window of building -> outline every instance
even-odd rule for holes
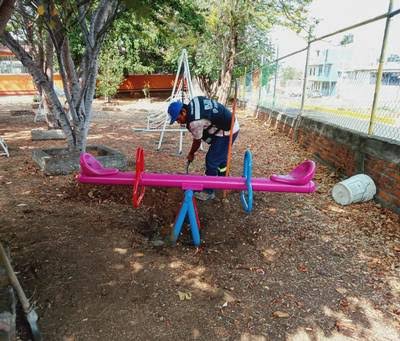
[[[376,79],[377,73],[375,72],[370,72],[370,84],[374,84],[376,83]]]
[[[400,72],[383,72],[382,77],[382,85],[400,85]]]
[[[331,68],[332,64],[326,64],[324,67],[324,76],[329,77],[331,70]]]

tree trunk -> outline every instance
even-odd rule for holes
[[[56,94],[52,85],[42,70],[37,66],[29,55],[11,35],[9,32],[5,32],[3,36],[6,44],[28,70],[32,77],[35,83],[42,88],[44,92],[47,96],[53,107],[54,113],[59,120],[62,128],[66,136],[68,145],[70,149],[74,149],[75,142],[74,141],[75,139],[72,133],[72,129],[66,114]]]
[[[231,83],[237,46],[238,34],[236,27],[234,26],[231,30],[231,34],[229,42],[229,46],[227,62],[222,69],[224,71],[221,77],[221,83],[219,88],[217,92],[218,101],[225,105],[227,102],[228,97]]]
[[[70,152],[81,152],[85,150],[87,138],[92,112],[92,104],[94,96],[98,69],[98,56],[106,33],[115,17],[119,2],[118,0],[99,0],[90,15],[90,20],[87,16],[89,9],[89,3],[85,1],[78,4],[79,18],[78,22],[82,31],[82,36],[85,43],[85,50],[79,70],[75,67],[71,53],[65,24],[58,15],[54,13],[55,4],[53,0],[48,0],[43,17],[45,23],[55,49],[59,68],[62,79],[65,96],[68,104],[69,114],[61,103],[54,89],[51,78],[47,76],[45,70],[37,66],[30,55],[26,52],[19,42],[14,39],[10,33],[5,32],[3,36],[6,44],[28,70],[37,86],[42,89],[50,109],[59,123],[65,134]]]
[[[44,71],[52,87],[54,88],[54,63],[53,56],[54,52],[53,45],[50,35],[46,31],[46,35],[44,49],[44,66],[43,64]],[[44,95],[43,101],[43,105],[46,116],[46,121],[49,129],[57,129],[62,128],[54,113],[54,109],[50,100],[47,95]]]

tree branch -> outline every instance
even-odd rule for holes
[[[14,8],[15,0],[0,0],[0,36],[2,35],[5,28],[13,12]]]

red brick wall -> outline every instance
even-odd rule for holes
[[[343,144],[340,144],[335,141],[328,138],[321,134],[319,134],[314,131],[310,131],[306,129],[299,129],[297,142],[307,150],[310,151],[323,161],[343,174],[350,177],[356,173],[356,156],[354,151],[350,147]]]
[[[369,175],[373,178],[378,189],[378,193],[377,194],[379,198],[388,203],[393,203],[395,206],[400,207],[400,165],[394,163],[379,159],[375,157],[370,155],[366,155],[364,165],[365,173]]]
[[[295,124],[299,124],[296,134],[296,142],[307,150],[311,152],[321,161],[330,166],[340,173],[349,177],[356,174],[364,173],[370,176],[374,181],[377,187],[377,195],[374,197],[383,205],[392,209],[396,212],[400,214],[400,164],[399,160],[400,152],[400,144],[397,144],[360,134],[312,120],[308,118],[304,119],[300,122],[296,122],[295,118],[276,112],[267,110],[262,108],[257,108],[257,118],[268,123],[271,128],[276,129],[287,135],[292,136],[294,133],[294,128]]]

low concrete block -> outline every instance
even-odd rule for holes
[[[53,129],[49,130],[41,129],[32,129],[31,132],[31,138],[33,141],[42,140],[60,140],[65,139],[65,137],[64,132],[60,129]]]
[[[36,149],[32,151],[32,159],[46,175],[65,175],[70,174],[79,170],[79,158],[80,154],[78,153],[73,154],[69,152],[67,148],[51,148],[47,149]],[[123,170],[127,168],[127,160],[125,156],[117,150],[101,145],[90,145],[92,146],[87,146],[86,151],[92,154],[106,167],[111,167]]]

